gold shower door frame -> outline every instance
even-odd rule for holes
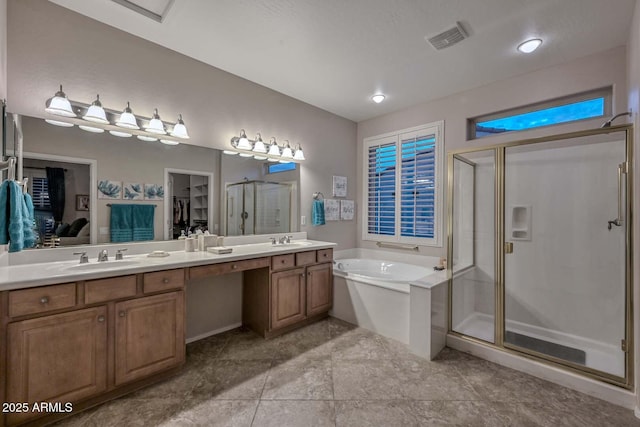
[[[633,126],[629,124],[574,132],[511,142],[503,144],[453,150],[447,153],[448,190],[447,195],[447,213],[448,259],[453,261],[454,174],[454,158],[467,153],[486,151],[494,151],[495,167],[494,174],[495,190],[495,284],[494,343],[489,342],[453,331],[453,262],[448,262],[448,304],[449,310],[448,333],[459,338],[545,363],[554,366],[558,366],[585,376],[629,389],[633,389],[634,359],[633,318],[633,218],[632,214],[633,198]],[[505,255],[506,251],[504,207],[505,203],[505,157],[506,149],[511,147],[613,133],[624,132],[626,148],[627,172],[625,178],[625,254],[625,376],[621,377],[511,344],[504,342],[505,328]],[[474,222],[477,213],[474,208]]]

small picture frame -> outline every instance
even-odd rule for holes
[[[355,208],[355,204],[354,200],[340,200],[340,219],[349,221],[354,219]]]
[[[76,195],[76,211],[89,211],[90,209],[90,196],[88,195],[83,194],[80,194]]]
[[[333,176],[333,197],[347,197],[347,177],[341,176]]]

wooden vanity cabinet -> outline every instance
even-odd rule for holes
[[[30,408],[37,402],[72,403],[74,411],[126,393],[136,388],[163,378],[185,362],[185,300],[184,296],[185,272],[183,268],[159,272],[120,276],[59,285],[52,285],[0,293],[2,309],[7,315],[2,317],[2,325],[6,333],[6,349],[0,349],[0,358],[6,350],[6,378],[4,402],[27,402]],[[62,415],[28,412],[0,415],[0,426],[18,425],[27,422],[45,423]]]
[[[243,325],[268,338],[281,334],[326,316],[332,306],[333,296],[332,249],[316,250],[273,256],[270,269],[248,271],[244,273],[243,302]]]

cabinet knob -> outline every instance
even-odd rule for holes
[[[281,262],[283,265],[285,263],[285,259],[282,259]]]
[[[100,315],[99,317],[98,315],[97,321],[101,323],[105,321],[105,317],[104,315]]]
[[[304,273],[301,273],[300,276],[302,278],[306,277],[305,276]]]
[[[324,253],[323,256],[323,257],[327,258],[325,257],[328,257],[328,254]]]
[[[308,276],[312,276],[312,272],[308,272]]]
[[[168,284],[169,283],[169,279],[167,278],[163,278],[162,282],[165,284]]]
[[[237,265],[233,264],[232,267],[232,269],[237,269],[238,268]]]
[[[49,301],[49,297],[47,296],[43,296],[42,298],[41,296],[40,303],[43,304],[47,304]]]
[[[124,317],[126,316],[126,312],[124,311],[120,311],[118,315],[120,316],[118,317]]]

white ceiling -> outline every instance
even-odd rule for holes
[[[354,121],[360,121],[496,81],[625,44],[628,36],[635,0],[175,0],[161,24],[108,0],[50,0],[55,3],[125,31]],[[451,27],[460,20],[471,37],[452,47],[438,52],[424,40]],[[516,51],[516,44],[530,37],[541,37],[545,42],[534,54],[524,55]],[[387,94],[387,100],[375,105],[369,98],[376,92]]]

